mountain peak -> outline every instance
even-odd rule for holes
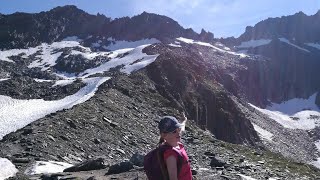
[[[315,18],[320,16],[319,10],[316,15],[310,16],[307,15],[301,11],[293,15],[285,16],[274,18],[269,18],[258,23],[253,27],[248,26],[244,34],[239,37],[240,41],[249,41],[252,39],[266,39],[281,38],[283,37],[289,39],[295,39],[300,42],[312,42],[320,38],[319,32],[320,28],[316,22],[317,21]]]

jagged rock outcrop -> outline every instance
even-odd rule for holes
[[[42,12],[34,14],[22,13],[16,13],[9,15],[2,15],[0,19],[0,28],[6,30],[0,32],[0,49],[4,49],[21,48],[39,45],[39,44],[44,42],[49,43],[66,38],[66,37],[75,36],[85,40],[83,44],[89,46],[96,41],[98,36],[107,38],[111,37],[118,40],[134,41],[143,39],[154,38],[166,42],[178,37],[185,37],[209,42],[213,40],[213,33],[202,31],[200,35],[195,32],[191,29],[185,29],[172,19],[165,16],[144,12],[131,18],[128,17],[120,18],[113,20],[100,14],[95,15],[91,15],[83,11],[72,5],[67,5],[69,6],[58,7],[46,12]],[[104,42],[108,43],[107,39],[99,39]]]
[[[251,102],[262,107],[268,106],[268,101],[279,103],[296,97],[303,98],[307,98],[320,90],[320,84],[318,78],[320,74],[317,69],[320,65],[318,60],[320,56],[320,51],[312,46],[307,45],[307,43],[318,43],[320,40],[319,32],[320,28],[320,10],[314,15],[308,16],[301,12],[295,14],[290,16],[283,16],[279,18],[272,18],[259,22],[253,27],[248,26],[245,32],[238,38],[232,38],[220,39],[220,41],[226,44],[230,47],[234,49],[243,51],[247,53],[267,57],[265,61],[252,62],[244,61],[243,63],[247,65],[249,70],[239,72],[239,82],[240,88],[244,93],[247,99]],[[259,40],[266,40],[259,46]],[[243,43],[247,43],[247,46],[241,46]]]
[[[70,5],[71,6],[57,7],[47,12],[41,12],[36,14],[20,13],[19,12],[9,15],[4,15],[0,20],[0,25],[1,29],[6,29],[5,31],[1,31],[0,34],[1,43],[0,44],[0,49],[22,48],[27,47],[39,45],[40,43],[45,42],[50,43],[54,41],[60,40],[66,37],[71,36],[87,37],[87,36],[96,32],[96,29],[102,28],[102,25],[109,22],[110,19],[102,15],[91,15],[75,7]]]
[[[320,10],[315,15],[308,16],[302,12],[297,13],[293,15],[274,18],[269,18],[258,23],[254,27],[250,26],[246,27],[245,33],[241,35],[238,39],[240,41],[248,41],[252,39],[271,39],[279,37],[283,37],[289,39],[294,39],[299,42],[320,42],[320,36],[318,32],[320,31]]]
[[[165,97],[169,99],[174,103],[173,105],[187,113],[189,118],[194,120],[199,126],[209,130],[218,138],[229,142],[255,144],[259,139],[251,124],[245,117],[241,110],[237,108],[236,103],[230,94],[218,83],[219,77],[215,77],[214,72],[218,72],[220,68],[214,69],[214,66],[210,62],[206,62],[199,54],[194,52],[190,49],[173,49],[169,50],[159,45],[146,49],[146,52],[161,53],[156,62],[147,67],[148,76],[155,82],[157,90]],[[221,76],[226,75],[227,74],[221,74]]]

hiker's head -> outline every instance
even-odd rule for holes
[[[158,125],[158,126],[160,133],[170,133],[174,131],[182,126],[175,117],[171,116],[166,116],[162,117]]]
[[[172,116],[165,116],[161,118],[161,119],[158,126],[161,136],[162,139],[170,143],[170,142],[175,143],[180,141],[180,135],[182,124],[180,124],[176,118]]]

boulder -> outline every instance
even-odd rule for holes
[[[88,160],[74,166],[64,169],[63,173],[64,172],[73,172],[84,171],[97,170],[106,168],[106,166],[103,158],[96,158],[98,159],[94,159]]]

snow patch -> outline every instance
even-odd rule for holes
[[[84,81],[87,85],[74,94],[66,97],[60,100],[50,101],[45,101],[42,99],[20,100],[11,98],[11,97],[0,95],[0,140],[7,134],[15,131],[22,128],[30,123],[47,115],[58,111],[64,109],[68,109],[74,106],[74,105],[82,103],[91,98],[95,93],[98,87],[104,82],[111,78],[101,77],[92,78],[86,79]],[[15,113],[19,111],[21,113]]]
[[[24,173],[27,175],[43,174],[48,173],[56,173],[63,172],[63,170],[72,166],[74,165],[62,162],[51,161],[47,162],[43,161],[36,161],[32,166],[27,168]]]
[[[266,109],[273,111],[277,111],[281,112],[285,114],[292,115],[300,111],[305,110],[320,111],[320,110],[316,104],[315,103],[317,93],[315,93],[308,98],[309,99],[297,98],[291,99],[287,101],[283,102],[279,104],[275,103],[270,104],[272,105],[266,107]]]
[[[52,85],[52,87],[59,86],[65,86],[69,84],[71,84],[77,79],[63,79],[65,80],[60,80],[56,81],[54,85]]]
[[[274,120],[286,128],[293,129],[300,129],[309,130],[314,128],[320,125],[320,110],[315,103],[316,93],[306,99],[295,98],[285,102],[279,104],[273,103],[265,109],[262,109],[251,104],[250,105],[256,109],[267,115]]]
[[[198,41],[194,41],[194,40],[181,37],[177,38],[176,39],[178,40],[185,43],[192,44],[198,44],[198,45],[210,47],[221,52],[228,53],[228,54],[237,55],[243,58],[243,57],[247,57],[248,56],[244,54],[240,54],[235,52],[222,49],[212,45],[212,44],[204,42]]]
[[[173,44],[171,43],[167,45],[170,45],[168,46],[177,47],[181,47],[181,45]]]
[[[237,45],[237,48],[254,48],[260,46],[266,45],[270,43],[273,40],[267,39],[260,39],[258,40],[253,40],[242,42],[241,43],[238,47]]]
[[[80,55],[85,58],[91,60],[92,60],[97,57],[100,56],[107,56],[111,53],[109,52],[90,52],[92,51],[86,52],[82,52],[74,50],[72,50],[70,54],[71,55]]]
[[[320,44],[316,43],[304,43],[307,45],[311,47],[313,47],[320,50]]]
[[[12,56],[16,56],[23,53],[24,55],[21,57],[26,58],[31,55],[35,53],[40,49],[36,47],[37,48],[21,49],[15,49],[0,51],[0,60],[10,62],[15,62],[9,58]]]
[[[52,82],[52,80],[40,79],[34,78],[34,81],[39,82]]]
[[[87,77],[94,74],[101,73],[107,71],[111,68],[116,67],[121,65],[125,65],[123,66],[120,71],[129,74],[134,71],[138,70],[146,66],[154,61],[158,57],[158,53],[157,55],[148,55],[144,53],[142,53],[142,50],[149,45],[143,45],[132,49],[126,49],[118,51],[114,51],[111,58],[114,58],[109,61],[97,67],[90,69],[88,69],[83,72],[79,74],[79,76],[86,77]],[[128,54],[123,57],[120,57],[117,55],[124,52]]]
[[[256,132],[257,131],[260,138],[265,139],[271,141],[272,141],[273,134],[266,130],[253,123],[252,124],[254,128]]]
[[[49,45],[50,44],[43,43],[42,45],[35,47],[39,50],[43,50],[41,54],[36,56],[37,60],[34,61],[29,64],[28,68],[33,68],[37,67],[41,68],[42,71],[44,71],[48,69],[56,64],[56,60],[61,56],[62,52],[57,52],[54,50],[58,49],[62,49],[68,47],[72,47],[79,46],[79,42],[73,41],[64,41],[60,42],[55,42]]]
[[[310,51],[306,49],[296,45],[292,43],[287,39],[285,38],[279,38],[279,40],[288,44],[299,49],[310,53]]]
[[[6,179],[10,177],[14,177],[15,175],[18,171],[15,166],[12,162],[5,158],[0,158],[0,165],[1,169],[0,174],[0,180],[2,180]]]
[[[0,79],[0,82],[3,81],[9,80],[11,78],[2,78],[4,79]]]
[[[247,176],[246,176],[242,174],[238,174],[236,175],[240,176],[242,180],[255,180],[257,179]]]
[[[320,152],[320,140],[317,141],[313,143],[315,144],[315,145],[318,151]]]
[[[129,48],[134,48],[142,45],[149,44],[159,43],[160,41],[154,38],[149,39],[145,39],[136,41],[127,41],[121,40],[123,41],[117,41],[115,40],[111,37],[110,37],[106,40],[111,41],[111,44],[104,48],[113,51],[115,50]]]
[[[310,164],[318,168],[319,170],[320,168],[320,158],[316,158],[318,159],[315,161],[310,162],[309,164]]]

